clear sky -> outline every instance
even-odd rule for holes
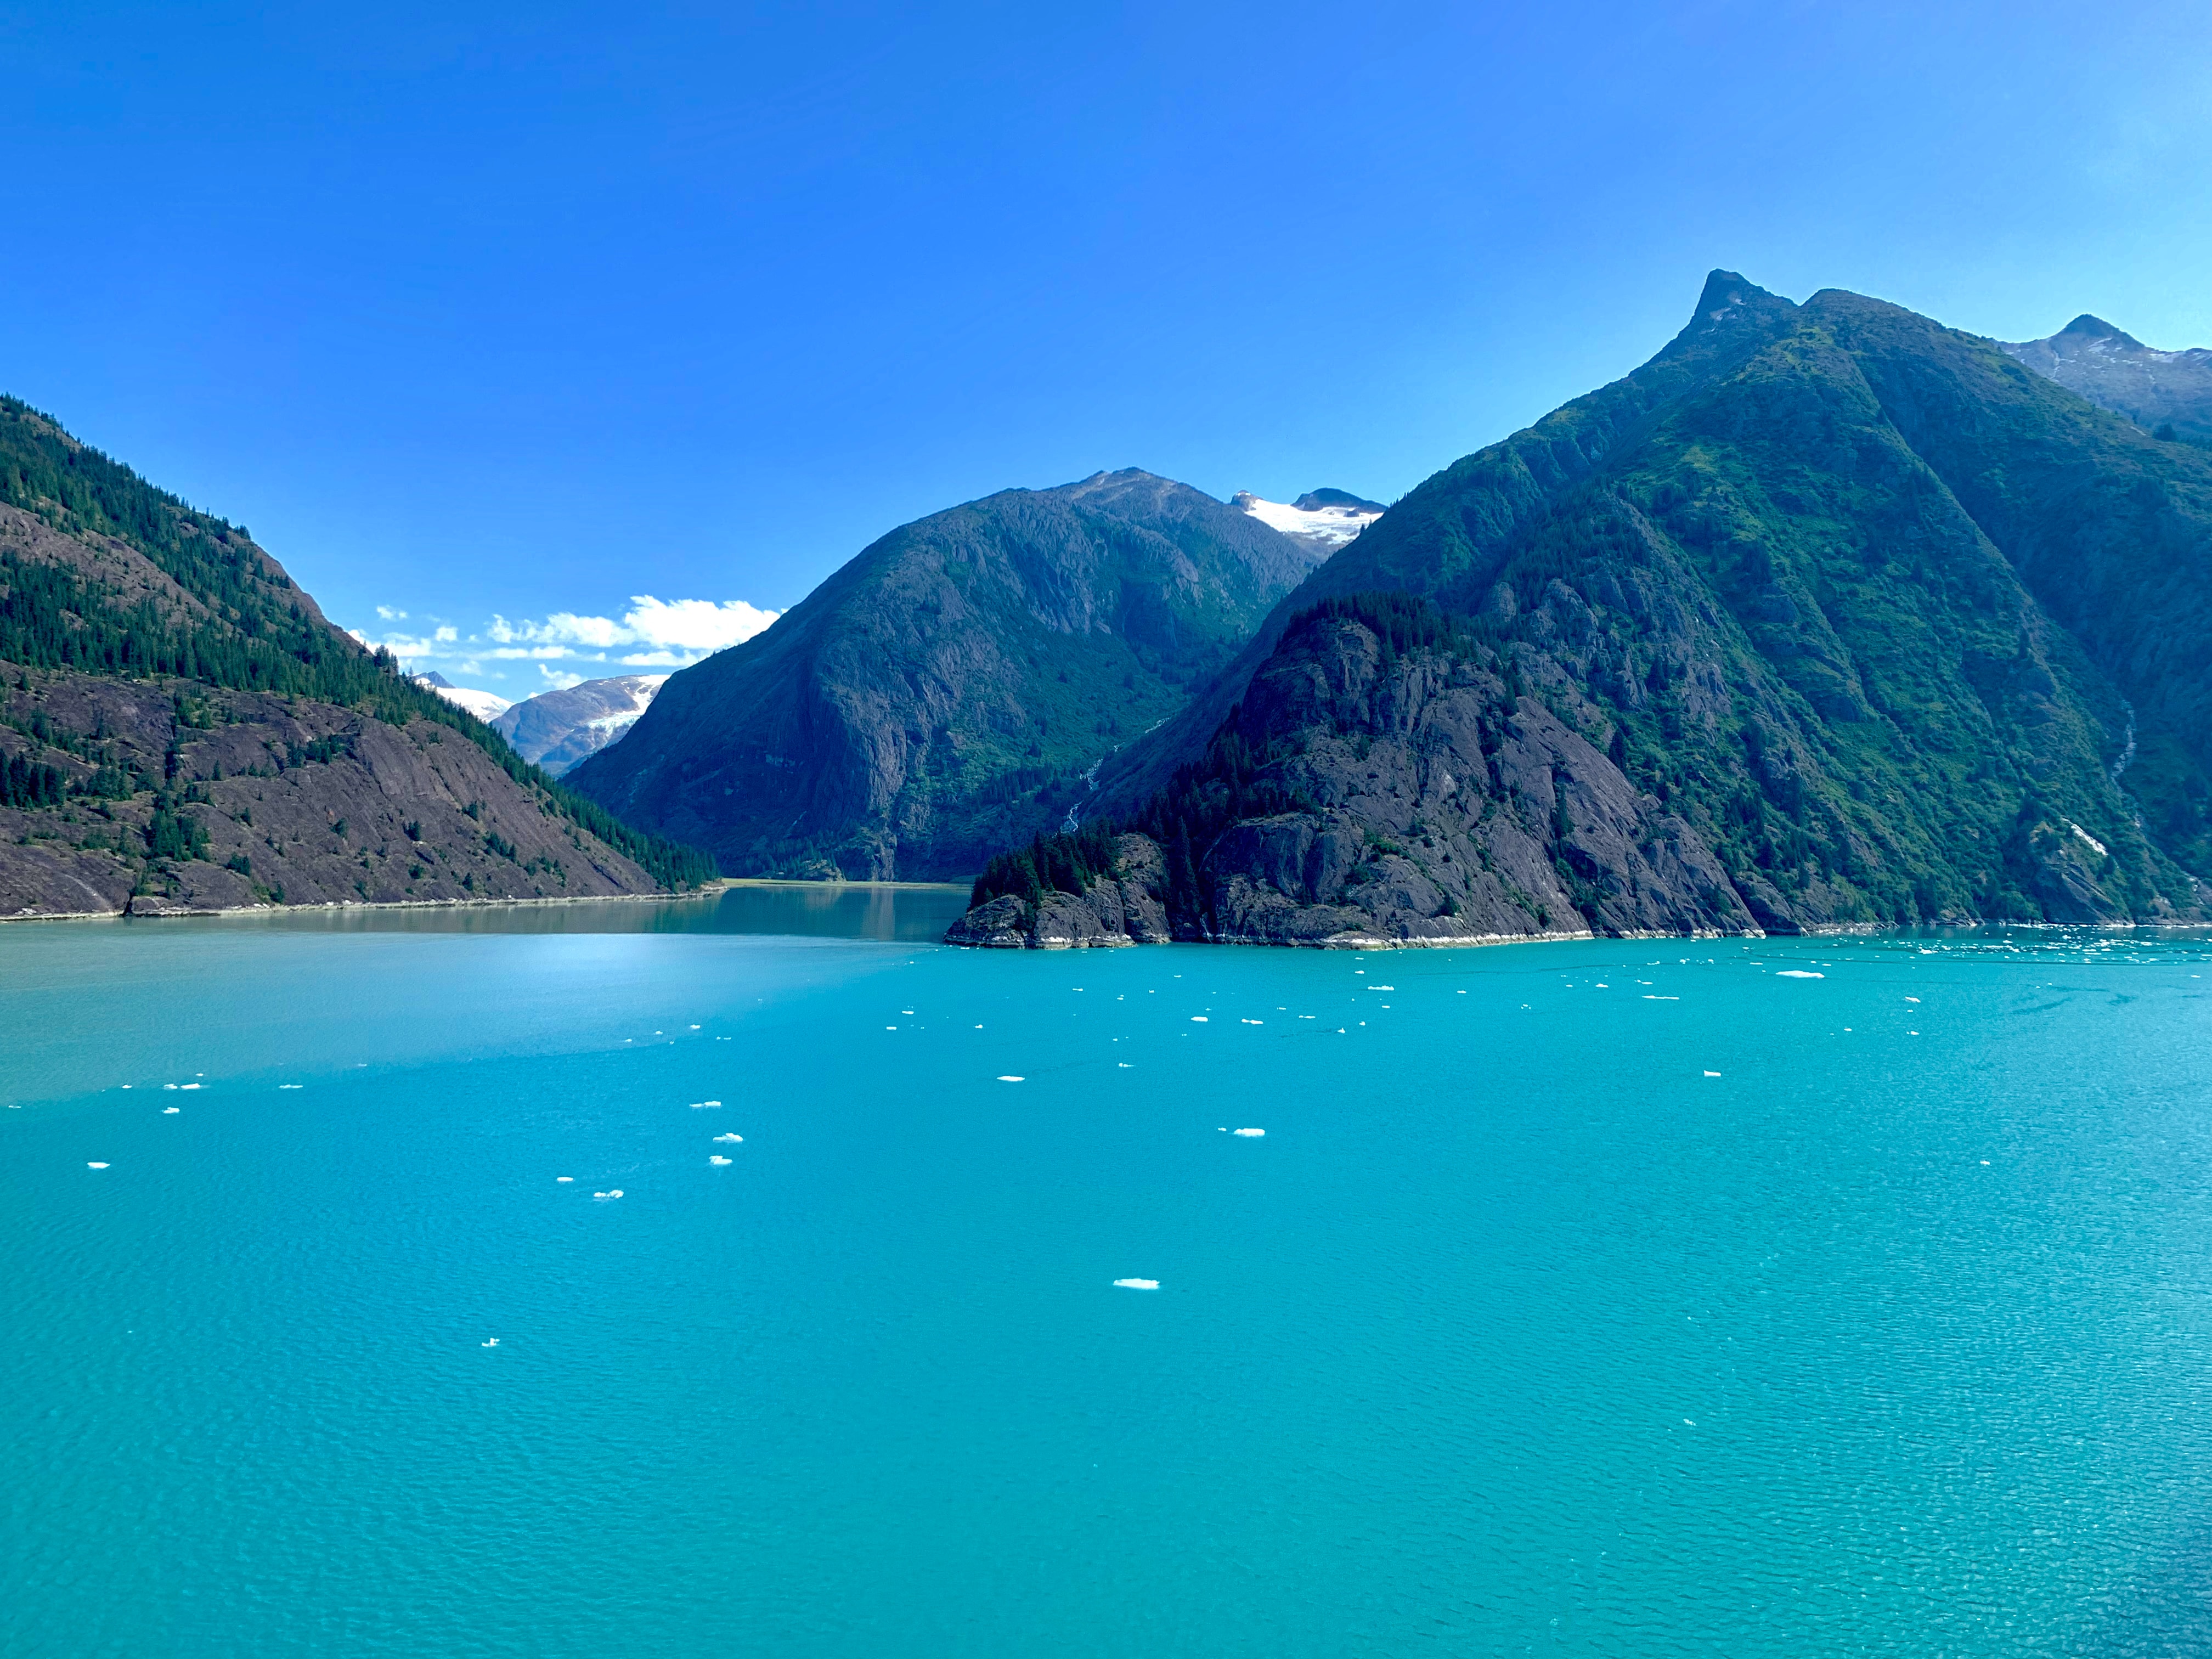
[[[678,659],[790,603],[886,528],[967,498],[1134,464],[1223,495],[1337,486],[1382,499],[1645,358],[1682,324],[1708,268],[1725,265],[1791,297],[1845,286],[2003,338],[2045,335],[2087,309],[2161,347],[2212,342],[2212,14],[2192,5],[1598,3],[719,4],[0,3],[7,228],[0,254],[0,385],[196,504],[246,524],[340,621],[383,638],[457,637],[421,660],[512,696],[632,657]]]

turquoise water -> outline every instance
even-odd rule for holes
[[[53,924],[0,928],[0,1650],[12,1656],[516,1656],[2160,1655],[2203,1652],[2212,1628],[2212,966],[2203,939],[2032,933],[1820,942],[1619,942],[1364,956],[1178,947],[1084,955],[957,952],[899,937],[939,927],[927,895],[841,939],[737,932],[784,924],[765,900],[639,923],[640,906],[578,909],[550,925]]]

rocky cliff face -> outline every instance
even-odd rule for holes
[[[986,948],[1100,948],[1170,941],[1174,937],[1165,907],[1164,871],[1159,847],[1146,836],[1131,834],[1115,837],[1109,867],[1074,893],[1039,889],[1026,895],[1002,894],[974,907],[946,935],[948,942]]]
[[[1188,486],[1131,470],[1049,490],[1010,490],[899,528],[867,549],[761,635],[672,677],[629,735],[568,775],[575,787],[630,819],[714,851],[727,873],[970,878],[996,847],[1058,824],[1088,799],[1091,775],[1105,757],[1176,713],[1227,663],[1270,607],[1325,555]]]
[[[697,856],[630,830],[519,762],[498,738],[337,631],[244,531],[187,508],[19,404],[0,398],[0,918],[82,914],[162,914],[270,904],[394,902],[599,896],[647,892],[703,874]]]
[[[2212,858],[2212,459],[2092,406],[1978,339],[1862,296],[1824,292],[1801,307],[1717,272],[1684,334],[1641,370],[1430,478],[1301,586],[1208,696],[1106,769],[1097,812],[1152,834],[1164,853],[1171,925],[1193,937],[1275,939],[1511,936],[1533,933],[1814,929],[1996,917],[2081,922],[2196,920],[2208,915]],[[1395,641],[1368,677],[1343,628]]]
[[[2018,361],[2103,408],[2124,415],[2150,432],[2168,432],[2174,439],[2202,445],[2212,444],[2212,351],[2200,347],[2170,352],[2154,349],[2100,319],[2084,313],[2051,337],[2027,342],[2002,343],[2002,349]]]
[[[129,681],[17,670],[0,692],[0,754],[60,775],[54,800],[0,807],[0,918],[75,913],[169,914],[269,905],[392,903],[617,896],[655,890],[656,880],[636,863],[559,812],[542,793],[520,787],[487,751],[456,729],[419,719],[399,726],[325,702],[234,691],[172,678]]]

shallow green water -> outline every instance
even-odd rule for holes
[[[610,908],[549,929],[173,923],[0,928],[0,1650],[11,1655],[519,1655],[2173,1654],[2203,1650],[2212,1593],[2212,969],[2203,940],[2046,933],[1820,942],[1591,944],[1361,957],[1182,947],[1081,955],[956,952],[882,933],[878,939],[747,934],[744,917]]]

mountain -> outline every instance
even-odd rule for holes
[[[489,721],[522,757],[558,777],[626,734],[670,677],[665,674],[611,677],[542,693],[507,707]]]
[[[1326,557],[1355,538],[1385,510],[1382,506],[1334,489],[1308,492],[1290,504],[1270,501],[1243,491],[1232,497],[1231,505],[1273,528],[1304,542]]]
[[[1984,341],[1881,301],[1829,289],[1799,305],[1716,271],[1683,332],[1642,368],[1428,478],[1281,604],[1216,687],[1107,770],[1085,833],[1044,839],[993,860],[959,938],[995,943],[1126,939],[1146,896],[1176,936],[1282,942],[1379,943],[1557,935],[1787,932],[1996,918],[2085,923],[2203,920],[2212,896],[2212,457],[2094,406]]]
[[[1010,489],[897,528],[872,544],[760,635],[672,677],[625,740],[588,758],[567,781],[629,820],[712,850],[728,873],[969,878],[1006,842],[1060,823],[1088,797],[1089,775],[1110,752],[1175,714],[1231,660],[1267,611],[1326,554],[1190,487],[1132,469],[1050,489]]]
[[[21,403],[0,398],[0,916],[183,912],[278,903],[356,903],[626,894],[692,883],[709,872],[697,854],[632,830],[519,760],[498,736],[335,628],[243,527],[191,509]]]
[[[2212,351],[2198,347],[2174,352],[2157,350],[2098,318],[2084,313],[2048,339],[1999,344],[2011,356],[2092,402],[2121,414],[2159,434],[2199,445],[2212,445]]]
[[[434,692],[447,702],[489,725],[514,706],[508,701],[488,691],[455,686],[437,672],[411,677],[416,684]]]

